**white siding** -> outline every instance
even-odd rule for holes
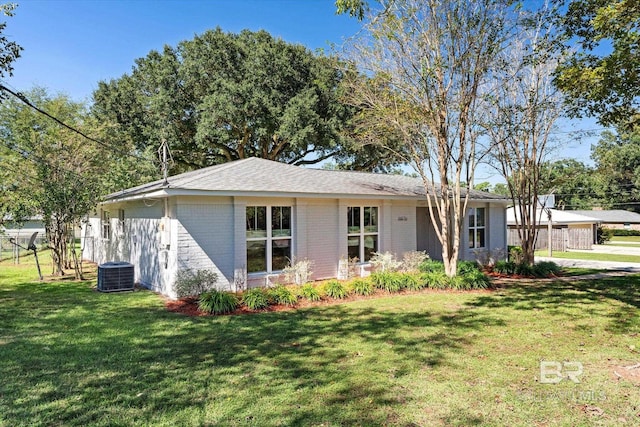
[[[314,266],[313,270],[315,279],[321,279],[325,278],[336,277],[337,273],[338,263],[341,256],[346,257],[347,248],[346,239],[346,207],[344,211],[344,233],[339,233],[341,220],[340,222],[339,208],[337,200],[329,200],[325,201],[316,201],[310,202],[306,207],[306,246],[305,250],[308,259],[314,261]],[[344,245],[340,245],[340,236],[344,234]]]
[[[398,258],[402,258],[404,253],[410,251],[415,251],[417,247],[416,218],[417,209],[415,204],[408,204],[405,202],[394,202],[390,212],[390,244],[388,248],[389,251],[396,254]]]

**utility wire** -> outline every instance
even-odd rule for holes
[[[0,83],[0,90],[4,91],[12,95],[34,110],[54,121],[65,128],[80,135],[86,139],[95,143],[103,147],[117,152],[122,155],[133,157],[139,160],[153,162],[150,160],[141,156],[122,150],[102,141],[89,136],[83,132],[65,123],[61,120],[38,107],[31,102],[25,95],[20,92],[14,91],[5,86],[4,84]]]

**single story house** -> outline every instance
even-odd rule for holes
[[[45,237],[45,227],[43,218],[40,216],[34,216],[21,223],[17,223],[10,217],[5,218],[1,227],[0,225],[0,234],[1,234],[18,239],[23,238],[29,239],[34,232],[38,232],[40,236]]]
[[[552,242],[553,250],[560,251],[564,251],[568,249],[592,249],[592,245],[597,243],[597,228],[600,222],[597,218],[577,213],[573,211],[560,210],[549,208],[542,209],[538,207],[536,214],[538,233],[535,249],[548,249],[548,231],[549,221],[551,221],[552,231]],[[519,219],[519,211],[512,207],[507,210],[508,240],[509,246],[516,246],[520,245],[518,230],[516,219]],[[552,216],[549,220],[549,214]]]
[[[248,158],[185,173],[108,195],[89,218],[84,231],[84,258],[97,262],[124,261],[135,265],[135,282],[174,298],[173,286],[177,272],[184,269],[210,269],[218,274],[220,289],[235,290],[272,283],[291,259],[307,259],[313,262],[313,279],[338,278],[341,259],[356,258],[365,266],[373,253],[389,251],[401,257],[406,251],[425,250],[433,258],[441,258],[441,248],[429,216],[426,193],[421,179],[404,176],[303,168],[257,158]],[[509,201],[498,195],[471,190],[468,216],[463,234],[460,258],[474,260],[474,249],[506,249],[506,207]]]
[[[598,219],[602,228],[613,229],[640,230],[640,214],[634,212],[623,210],[575,210],[574,213],[591,217]]]

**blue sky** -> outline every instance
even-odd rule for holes
[[[334,0],[185,0],[181,1],[161,0],[156,1],[138,0],[17,0],[18,4],[15,16],[7,19],[6,35],[24,48],[22,56],[15,64],[14,76],[4,80],[13,90],[24,91],[36,85],[44,87],[51,93],[64,93],[79,101],[89,101],[99,81],[115,78],[131,71],[135,59],[146,56],[151,50],[159,50],[166,44],[174,46],[180,41],[193,38],[194,35],[219,26],[225,31],[238,32],[243,29],[258,30],[263,29],[289,42],[302,44],[313,50],[320,49],[331,50],[331,44],[340,45],[344,40],[358,31],[360,24],[352,17],[335,15]],[[599,138],[593,137],[577,141],[572,132],[578,129],[596,129],[600,127],[592,121],[566,122],[562,123],[562,147],[557,157],[572,157],[584,162],[589,162],[589,146]],[[494,172],[483,168],[478,174],[477,181],[501,181]]]

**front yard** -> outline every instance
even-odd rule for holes
[[[591,280],[511,282],[494,291],[452,292],[429,290],[410,295],[400,295],[304,309],[237,316],[189,317],[167,311],[162,298],[148,291],[113,294],[95,293],[95,281],[38,283],[24,279],[38,277],[33,266],[0,263],[0,426],[216,425],[419,426],[446,425],[640,425],[640,295],[640,275]],[[541,383],[540,361],[556,363],[564,374],[573,368],[577,383],[565,378],[557,384]]]

